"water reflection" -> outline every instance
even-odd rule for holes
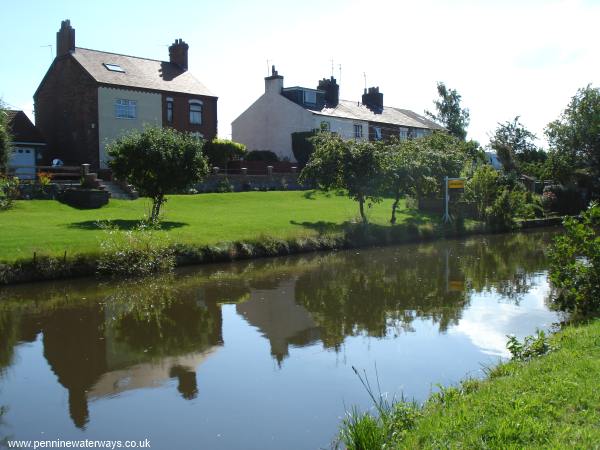
[[[432,323],[438,333],[462,333],[485,352],[502,355],[503,337],[520,317],[527,321],[529,312],[519,305],[534,290],[539,309],[545,309],[542,293],[536,291],[546,278],[540,273],[545,269],[544,248],[551,235],[547,233],[487,237],[376,249],[304,256],[184,270],[175,276],[123,283],[99,283],[92,280],[10,287],[0,291],[0,389],[4,374],[15,364],[14,353],[19,344],[35,342],[41,336],[44,357],[59,383],[68,391],[68,409],[73,425],[84,430],[91,419],[89,403],[98,399],[117,397],[128,391],[174,385],[178,396],[187,401],[196,401],[202,392],[202,379],[198,379],[198,370],[227,344],[223,337],[223,305],[234,304],[236,313],[268,341],[270,353],[280,370],[290,356],[290,348],[318,345],[339,352],[345,341],[354,336],[393,339],[403,334],[418,332],[416,324]],[[493,305],[486,302],[481,293],[491,294]]]

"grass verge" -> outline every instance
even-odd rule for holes
[[[598,448],[600,441],[600,331],[600,319],[584,324],[566,327],[550,338],[550,345],[556,349],[546,355],[526,361],[512,361],[502,364],[491,370],[487,380],[467,380],[457,387],[447,388],[434,395],[422,406],[401,402],[388,406],[384,420],[354,413],[347,418],[341,432],[341,438],[349,449],[370,448],[384,448],[463,449],[497,449]]]

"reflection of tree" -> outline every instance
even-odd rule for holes
[[[533,275],[545,268],[544,249],[550,236],[541,233],[479,237],[461,241],[449,241],[377,251],[342,253],[328,264],[300,276],[296,285],[296,301],[307,309],[321,329],[321,338],[326,346],[336,347],[342,343],[345,337],[364,333],[370,336],[381,337],[411,329],[411,323],[418,318],[431,320],[438,325],[440,332],[446,331],[450,325],[458,323],[463,309],[469,303],[470,293],[452,287],[467,285],[476,292],[493,288],[502,295],[515,302],[531,286]]]
[[[0,310],[0,374],[1,376],[5,368],[11,364],[14,348],[17,341],[17,325],[14,314],[11,313],[5,310]]]
[[[130,282],[121,289],[116,289],[106,303],[113,313],[110,320],[110,326],[114,333],[115,340],[127,345],[129,350],[149,357],[172,356],[205,350],[222,342],[221,327],[222,321],[220,308],[214,302],[200,302],[194,296],[197,291],[180,289],[172,279],[160,278],[139,282]]]
[[[466,248],[459,261],[461,269],[465,275],[470,281],[472,289],[476,291],[486,291],[494,288],[497,292],[511,300],[518,302],[522,294],[527,293],[534,283],[533,279],[535,275],[547,267],[544,251],[553,233],[541,233],[521,233],[517,234],[488,236],[483,238],[466,241]]]

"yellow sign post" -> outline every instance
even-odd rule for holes
[[[462,179],[449,179],[448,182],[448,188],[451,189],[464,189],[465,185],[465,181]]]

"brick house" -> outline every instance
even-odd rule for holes
[[[265,93],[232,122],[232,140],[246,144],[249,150],[270,150],[276,153],[283,159],[294,160],[291,133],[325,128],[347,139],[374,140],[384,139],[394,136],[403,139],[425,136],[435,130],[444,130],[443,127],[418,114],[406,109],[384,106],[383,96],[378,87],[372,87],[364,92],[360,101],[345,100],[339,99],[339,86],[334,77],[323,79],[319,81],[316,89],[296,86],[292,87],[284,87],[283,78],[273,67],[271,76],[265,77]]]
[[[66,19],[57,34],[57,54],[34,95],[36,125],[47,140],[48,146],[47,158],[60,158],[67,165],[90,163],[94,170],[107,168],[106,144],[129,130],[142,128],[146,125],[166,126],[195,134],[206,139],[213,139],[217,133],[217,98],[188,71],[188,45],[179,38],[169,48],[169,62],[75,47],[75,31]]]

